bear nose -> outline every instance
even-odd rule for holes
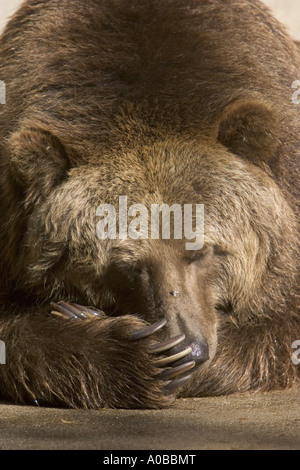
[[[200,340],[196,341],[193,341],[190,345],[191,349],[192,347],[192,352],[190,353],[189,358],[194,361],[197,363],[195,364],[201,364],[205,362],[209,359],[209,348],[208,343],[204,340],[198,341]]]
[[[196,366],[202,364],[209,359],[209,347],[207,341],[203,339],[204,340],[194,340],[193,342],[185,340],[181,345],[173,348],[172,350],[172,354],[176,354],[181,352],[187,348],[191,348],[191,352],[183,359],[178,360],[177,363],[179,365],[183,364],[184,361],[196,361]]]

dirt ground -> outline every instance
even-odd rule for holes
[[[66,410],[15,406],[6,404],[0,404],[0,450],[27,449],[52,450],[56,449],[73,450],[91,449],[96,450],[138,450],[161,449],[165,450],[220,449],[300,449],[300,390],[251,395],[236,395],[227,397],[178,400],[174,408],[162,411],[108,410],[95,411],[79,410]],[[265,0],[272,7],[276,16],[287,25],[293,37],[300,40],[300,0]],[[20,1],[16,0],[0,0],[0,31],[5,23],[8,15],[12,13]]]
[[[174,450],[293,450],[300,449],[300,390],[289,390],[289,391],[250,395],[236,395],[215,398],[181,399],[176,402],[174,408],[160,411],[114,410],[103,410],[97,411],[56,409],[0,405],[0,450]]]

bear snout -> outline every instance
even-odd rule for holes
[[[178,366],[186,360],[193,361],[199,366],[212,359],[215,353],[216,333],[216,318],[210,300],[210,292],[206,283],[206,275],[209,271],[209,265],[197,272],[198,268],[192,263],[186,263],[184,259],[170,257],[168,264],[154,260],[132,263],[125,260],[111,263],[106,273],[105,281],[112,291],[112,297],[116,303],[112,310],[121,314],[136,315],[151,324],[163,318],[167,321],[166,326],[156,335],[158,340],[163,341],[184,334],[185,340],[172,348],[171,355],[179,354],[190,347],[190,352],[186,358],[178,360]]]

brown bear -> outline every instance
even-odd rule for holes
[[[300,339],[298,198],[299,194],[300,108],[292,101],[293,83],[300,78],[300,56],[296,45],[260,0],[26,0],[8,24],[0,41],[0,78],[6,87],[6,104],[0,108],[1,208],[0,215],[1,289],[0,340],[5,344],[6,360],[0,367],[0,399],[21,403],[54,406],[87,407],[160,408],[171,404],[176,396],[193,397],[289,387],[300,382],[300,367],[292,361],[292,344]],[[120,196],[142,209],[135,213],[141,227],[147,219],[142,208],[180,206],[204,207],[204,241],[199,249],[186,249],[187,236],[176,237],[173,225],[168,237],[138,235],[100,238],[96,228],[102,219],[97,211],[105,204],[114,208],[118,216]]]

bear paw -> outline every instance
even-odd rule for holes
[[[190,361],[184,362],[184,360],[193,350],[189,347],[178,353],[172,355],[172,349],[182,343],[185,339],[185,335],[181,334],[168,340],[161,342],[151,342],[147,351],[151,357],[152,365],[157,372],[154,378],[163,383],[162,394],[176,397],[176,393],[191,379],[191,374],[183,375],[195,367],[195,361]],[[50,303],[53,309],[51,313],[56,316],[80,321],[104,318],[107,318],[105,314],[99,310],[77,304],[61,301],[57,303]],[[166,325],[167,319],[162,319],[155,323],[136,330],[128,334],[128,339],[129,343],[148,339]]]

